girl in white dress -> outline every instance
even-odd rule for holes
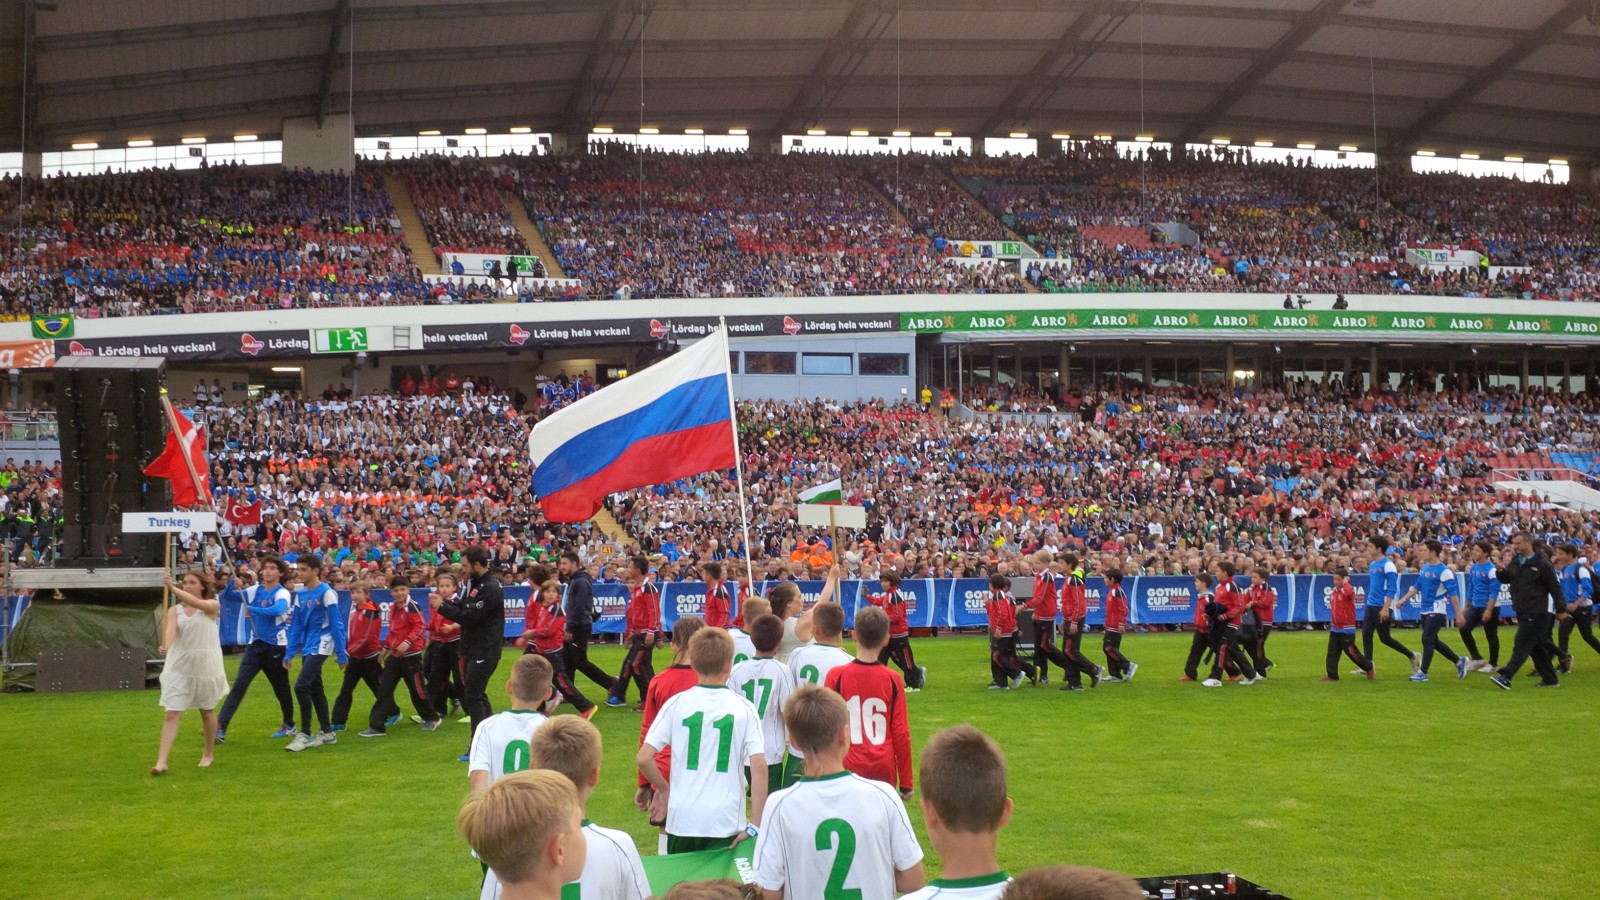
[[[169,574],[165,582],[176,602],[166,610],[160,651],[167,659],[160,677],[161,693],[160,702],[165,712],[157,763],[151,770],[153,777],[167,772],[169,755],[177,736],[183,712],[188,709],[200,709],[203,725],[204,747],[199,767],[211,766],[217,727],[216,706],[229,690],[224,668],[219,629],[220,607],[206,572],[198,568],[182,573],[176,585]]]

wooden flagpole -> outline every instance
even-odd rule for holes
[[[735,452],[736,480],[742,533],[746,558],[746,589],[750,595],[754,595],[753,580],[754,557],[749,530],[737,410],[734,393],[731,369],[728,364],[729,349],[725,317],[719,317],[719,332],[721,343],[721,357],[725,374],[731,426]]]

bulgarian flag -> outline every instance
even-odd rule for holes
[[[842,486],[842,479],[836,478],[830,481],[803,491],[799,495],[800,504],[817,505],[843,505]]]

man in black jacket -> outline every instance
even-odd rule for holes
[[[487,695],[487,686],[500,660],[505,638],[504,598],[500,583],[490,570],[488,550],[480,544],[464,550],[462,557],[468,575],[458,596],[447,600],[435,593],[429,598],[432,608],[461,626],[460,652],[463,668],[463,706],[470,716],[471,724],[468,740],[469,747],[479,723],[493,714]],[[469,754],[463,754],[461,761],[469,761]]]
[[[566,617],[566,631],[565,660],[568,674],[575,679],[579,672],[610,693],[615,685],[615,679],[588,658],[588,645],[591,637],[595,612],[592,579],[575,551],[569,550],[560,555],[558,569],[566,590],[564,605]]]
[[[1491,680],[1502,689],[1509,691],[1512,679],[1525,661],[1531,656],[1535,669],[1541,677],[1540,687],[1559,686],[1550,639],[1552,617],[1565,618],[1565,601],[1558,575],[1549,560],[1535,550],[1530,535],[1519,532],[1513,539],[1513,556],[1496,571],[1497,580],[1507,585],[1518,624],[1511,656],[1507,663]]]

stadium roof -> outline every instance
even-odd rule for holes
[[[1594,160],[1600,138],[1600,0],[764,0],[161,0],[0,0],[0,151],[18,149],[25,65],[34,95],[30,147],[61,150],[76,141],[174,143],[184,135],[278,134],[283,118],[353,111],[358,135],[521,126],[573,135],[602,124],[632,132],[643,121],[662,130],[750,128],[751,133],[948,130],[959,136],[1149,134],[1162,141],[1309,142],[1372,149],[1375,111],[1378,148],[1401,152],[1428,149]],[[24,65],[22,36],[31,13],[35,38]]]

